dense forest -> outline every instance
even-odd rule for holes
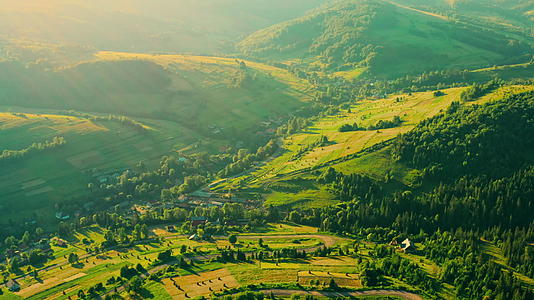
[[[534,146],[534,93],[530,92],[514,96],[481,106],[468,106],[455,103],[445,113],[420,123],[415,130],[398,137],[393,148],[393,155],[413,167],[423,169],[426,175],[441,178],[454,178],[460,174],[487,174],[493,177],[499,177],[533,162],[532,150]]]
[[[444,113],[423,122],[409,133],[399,136],[394,143],[392,153],[400,160],[423,170],[420,180],[424,187],[435,186],[430,190],[412,189],[389,194],[382,190],[379,183],[360,175],[344,175],[331,168],[324,171],[317,181],[327,184],[343,202],[334,207],[290,212],[287,219],[298,223],[319,226],[324,230],[345,234],[368,234],[368,239],[386,242],[408,235],[414,236],[425,244],[424,255],[443,267],[440,280],[454,285],[458,297],[475,298],[482,295],[497,299],[531,299],[531,291],[524,289],[515,276],[490,259],[484,251],[481,236],[502,246],[508,263],[528,276],[533,276],[534,254],[530,243],[534,238],[534,224],[532,218],[534,191],[534,168],[532,164],[533,134],[533,120],[534,94],[530,92],[517,95],[483,105],[468,106],[455,103]],[[379,284],[381,275],[397,274],[410,265],[403,266],[400,258],[386,252],[382,259],[368,266],[364,274],[369,282]],[[422,284],[431,290],[436,285],[423,276],[414,280],[414,284]],[[411,274],[418,273],[412,269]]]

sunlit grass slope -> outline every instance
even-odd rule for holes
[[[306,81],[299,79],[283,69],[246,61],[246,69],[237,59],[196,56],[172,55],[155,55],[109,52],[100,52],[95,59],[65,67],[53,72],[33,68],[29,69],[17,63],[3,63],[0,69],[0,88],[4,89],[4,94],[0,96],[0,104],[17,105],[32,108],[72,109],[176,121],[186,127],[205,132],[210,125],[228,128],[241,134],[246,133],[258,126],[261,121],[288,115],[306,104],[310,97],[310,88]]]
[[[406,133],[412,129],[421,121],[444,111],[454,101],[459,101],[460,94],[467,88],[444,89],[445,96],[435,96],[433,92],[425,92],[392,96],[386,99],[361,101],[351,106],[350,113],[346,110],[336,115],[321,118],[300,133],[292,135],[284,140],[285,153],[244,176],[223,182],[216,188],[231,189],[247,186],[251,192],[257,189],[267,193],[266,199],[268,204],[277,205],[304,205],[318,206],[317,201],[311,201],[314,195],[328,203],[335,200],[332,195],[328,196],[321,186],[315,183],[316,171],[321,171],[328,167],[332,167],[346,174],[359,173],[383,182],[386,175],[393,177],[395,182],[405,185],[412,185],[419,172],[393,160],[386,145],[373,150],[373,146],[391,140],[401,133]],[[403,121],[400,126],[388,129],[339,132],[340,125],[357,123],[361,127],[367,127],[381,120],[389,120],[398,115]],[[515,94],[534,89],[534,86],[504,86],[466,105],[472,105],[496,100],[510,94]],[[326,136],[331,144],[323,146],[313,146],[320,136]]]
[[[268,118],[287,114],[304,105],[310,98],[310,87],[306,81],[298,78],[285,70],[259,63],[244,61],[247,67],[247,73],[253,78],[250,82],[238,87],[233,87],[234,81],[240,70],[238,61],[233,58],[226,58],[202,56],[176,55],[155,55],[113,52],[100,52],[96,55],[100,61],[113,62],[117,61],[140,60],[152,62],[162,66],[170,75],[171,82],[166,89],[173,92],[174,101],[168,101],[167,110],[194,122],[192,125],[204,126],[213,124],[226,127],[233,127],[241,131],[246,131]]]

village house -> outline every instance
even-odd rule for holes
[[[416,250],[414,245],[407,237],[400,245],[400,247],[401,251],[406,253],[409,252],[413,252]]]
[[[207,219],[208,218],[200,216],[202,217],[192,217],[191,220],[191,226],[195,228],[201,225],[203,225],[207,223]]]
[[[64,239],[57,238],[55,241],[56,246],[61,247],[67,247],[68,244],[67,241],[63,240]]]

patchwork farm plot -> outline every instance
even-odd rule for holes
[[[219,269],[219,270],[186,276],[175,277],[167,278],[162,281],[169,295],[174,299],[179,299],[192,298],[209,295],[214,292],[218,292],[227,289],[239,287],[239,285],[237,281],[227,269]]]
[[[417,123],[426,118],[436,114],[447,107],[454,101],[458,100],[463,88],[444,89],[445,96],[435,97],[432,92],[418,93],[411,95],[396,95],[386,99],[378,100],[365,100],[353,105],[350,112],[346,111],[338,115],[323,118],[313,124],[303,133],[292,135],[285,142],[285,147],[288,151],[251,175],[250,183],[254,183],[263,181],[273,177],[291,173],[300,170],[316,166],[359,152],[376,144],[390,139],[413,128]],[[374,124],[381,120],[390,120],[399,115],[402,121],[400,126],[388,129],[341,132],[338,130],[342,125],[355,123],[364,128]],[[305,152],[299,150],[315,142],[321,136],[327,137],[330,145],[313,148]]]
[[[266,189],[265,198],[267,204],[278,206],[290,205],[294,207],[320,207],[335,203],[336,199],[327,189],[315,183],[315,176],[311,175],[311,171],[332,167],[347,174],[356,172],[381,181],[388,175],[393,176],[404,185],[412,185],[417,172],[391,160],[388,148],[366,152],[374,146],[395,138],[398,134],[405,133],[412,129],[421,121],[444,111],[455,101],[460,101],[460,96],[466,87],[443,89],[441,94],[436,94],[432,91],[409,94],[393,95],[385,99],[359,101],[340,113],[320,118],[300,133],[293,134],[284,140],[284,153],[266,164],[240,177],[220,183],[214,188],[223,190],[236,188],[237,183],[241,186],[246,185],[249,190]],[[466,103],[466,105],[481,104],[499,99],[506,95],[517,94],[534,89],[533,85],[516,85],[501,87],[474,101]],[[381,121],[392,121],[396,116],[400,119],[401,123],[391,128],[370,130],[369,128]],[[341,132],[340,126],[357,124],[360,130]],[[324,137],[329,141],[326,145],[316,146],[317,141]]]
[[[112,277],[119,277],[121,267],[141,265],[151,273],[164,269],[166,265],[153,265],[160,253],[169,250],[175,255],[184,255],[189,259],[195,259],[199,264],[188,269],[178,270],[171,276],[163,278],[161,282],[150,285],[150,289],[155,293],[162,293],[172,298],[177,299],[208,295],[214,292],[241,286],[256,282],[274,282],[278,280],[297,282],[297,270],[278,270],[268,267],[269,262],[264,262],[262,266],[252,262],[223,264],[217,263],[201,263],[213,259],[212,253],[218,253],[218,249],[231,248],[246,252],[259,250],[272,251],[279,249],[295,248],[310,251],[319,247],[332,247],[347,242],[347,239],[326,235],[318,234],[316,228],[296,226],[284,224],[270,224],[271,231],[261,235],[254,233],[246,235],[238,235],[238,242],[234,245],[228,244],[228,237],[220,237],[211,242],[195,241],[189,240],[187,236],[170,235],[160,228],[154,228],[152,232],[163,233],[160,237],[164,241],[147,242],[129,247],[101,252],[87,252],[86,250],[104,241],[104,230],[96,226],[89,227],[82,230],[70,241],[51,246],[55,257],[37,270],[38,278],[28,274],[18,278],[21,289],[15,294],[25,299],[60,299],[75,298],[79,290],[85,290],[99,283],[106,282]],[[329,269],[341,271],[355,261],[341,257],[339,258],[311,258],[305,261],[301,261],[303,270],[322,270]],[[298,227],[303,234],[290,234],[285,231]],[[74,253],[78,258],[78,263],[71,264],[68,257]],[[257,245],[260,238],[265,242],[263,248]],[[249,271],[255,275],[248,278]],[[185,245],[187,253],[182,252]],[[307,232],[316,232],[308,235]]]

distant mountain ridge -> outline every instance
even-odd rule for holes
[[[362,68],[367,76],[395,77],[437,69],[460,69],[527,61],[532,54],[532,41],[522,30],[503,29],[501,24],[497,24],[487,20],[474,22],[469,22],[462,18],[457,18],[408,6],[405,2],[357,0],[355,1],[337,1],[325,5],[302,17],[266,28],[251,35],[238,44],[238,49],[247,56],[276,61],[300,61],[310,64],[314,70],[339,71]]]

